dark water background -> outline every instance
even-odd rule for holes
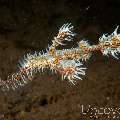
[[[4,80],[10,74],[14,72],[19,59],[28,52],[35,51],[35,50],[39,51],[45,49],[47,45],[51,43],[52,38],[57,34],[58,30],[64,23],[71,22],[75,27],[75,31],[78,35],[75,42],[67,44],[69,45],[64,48],[69,48],[72,46],[76,46],[76,42],[84,38],[89,39],[91,44],[97,44],[100,36],[104,33],[112,33],[117,26],[120,25],[120,0],[47,0],[4,0],[0,0],[0,75]],[[89,118],[92,112],[94,116],[94,112],[91,108],[87,113],[88,104],[93,108],[95,107],[100,108],[119,108],[120,104],[120,60],[116,60],[112,58],[108,58],[104,57],[99,53],[95,53],[87,64],[88,69],[83,81],[79,81],[76,86],[70,86],[68,82],[61,82],[61,77],[58,75],[37,75],[32,82],[27,85],[23,88],[18,89],[15,92],[11,91],[7,93],[0,92],[0,120],[66,120],[92,120],[97,118]],[[98,120],[107,120],[108,116],[109,115],[103,114],[99,116]],[[84,115],[81,110],[81,105],[87,106],[83,111],[88,114]],[[110,120],[113,120],[113,116],[111,111],[111,116]],[[117,119],[119,120],[120,118],[114,118]],[[115,116],[118,117],[118,114]]]

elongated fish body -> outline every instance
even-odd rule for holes
[[[53,72],[61,74],[63,80],[67,79],[68,81],[74,85],[76,85],[77,80],[82,80],[81,76],[86,74],[85,73],[86,67],[84,67],[83,63],[90,59],[91,55],[96,51],[100,51],[103,55],[107,56],[111,56],[110,55],[119,60],[118,55],[120,52],[120,34],[117,33],[118,27],[117,27],[113,33],[109,35],[107,34],[103,34],[99,39],[99,43],[96,45],[90,45],[89,42],[90,41],[82,40],[79,42],[77,47],[68,49],[64,49],[60,50],[56,48],[60,45],[64,45],[64,41],[72,41],[74,36],[76,35],[73,31],[73,27],[72,25],[67,23],[68,24],[65,24],[60,28],[58,33],[56,37],[52,40],[52,45],[48,46],[48,50],[47,48],[46,52],[36,52],[33,54],[29,53],[22,58],[19,63],[19,68],[16,72],[9,76],[8,76],[7,80],[1,80],[0,78],[0,86],[3,91],[6,91],[12,89],[14,90],[20,86],[23,86],[33,79],[36,73],[44,73],[48,68],[53,74]]]

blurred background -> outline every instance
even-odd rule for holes
[[[111,34],[118,25],[120,25],[120,19],[119,15],[120,9],[120,0],[45,0],[0,0],[0,75],[2,79],[6,79],[8,75],[12,74],[16,71],[18,62],[26,53],[34,51],[40,51],[45,49],[51,42],[52,38],[57,34],[59,29],[63,24],[67,23],[71,23],[74,27],[77,34],[76,39],[72,42],[68,43],[64,48],[69,48],[72,46],[76,46],[77,41],[84,39],[89,40],[91,44],[97,44],[99,38],[103,33],[107,33]],[[111,58],[104,57],[99,53],[95,53],[91,58],[86,64],[87,68],[85,77],[83,77],[83,81],[78,81],[78,84],[76,86],[72,86],[66,81],[62,83],[60,75],[47,75],[46,73],[43,75],[36,75],[33,81],[24,87],[19,89],[15,91],[11,91],[7,93],[0,92],[0,120],[32,120],[30,119],[39,120],[83,120],[96,119],[92,110],[87,111],[88,105],[99,108],[101,107],[105,108],[106,107],[119,108],[120,104],[119,99],[120,101],[120,61],[110,57]],[[104,120],[108,119],[108,115],[102,114],[104,115],[98,115],[98,120]],[[87,106],[83,111],[87,113],[86,115],[82,114],[81,105]],[[113,115],[111,111],[109,119],[113,120]],[[116,112],[116,117],[119,115]],[[119,118],[114,118],[119,120]],[[92,117],[91,119],[90,114]]]

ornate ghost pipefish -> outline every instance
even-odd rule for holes
[[[36,52],[33,54],[28,53],[26,56],[24,56],[23,60],[19,62],[19,70],[8,77],[7,80],[1,80],[0,78],[0,86],[3,91],[4,91],[8,90],[12,88],[14,90],[20,86],[23,86],[33,79],[34,75],[38,72],[42,73],[43,72],[47,69],[49,69],[53,72],[54,71],[60,73],[62,77],[62,80],[67,79],[68,79],[68,81],[74,85],[76,84],[76,80],[80,79],[81,80],[82,80],[81,75],[85,75],[85,67],[83,67],[83,61],[87,62],[86,61],[91,58],[90,57],[94,51],[101,51],[102,54],[107,56],[111,55],[116,58],[118,59],[118,53],[120,53],[120,34],[117,33],[118,26],[113,33],[109,35],[103,34],[102,37],[99,38],[99,43],[96,45],[90,45],[88,41],[82,40],[79,42],[77,48],[65,49],[60,50],[56,48],[60,45],[64,45],[64,41],[72,41],[74,36],[76,35],[73,31],[73,27],[72,25],[67,23],[68,24],[65,24],[60,28],[58,33],[56,37],[52,40],[52,45],[50,46],[47,47],[49,48],[45,51],[47,52]]]

